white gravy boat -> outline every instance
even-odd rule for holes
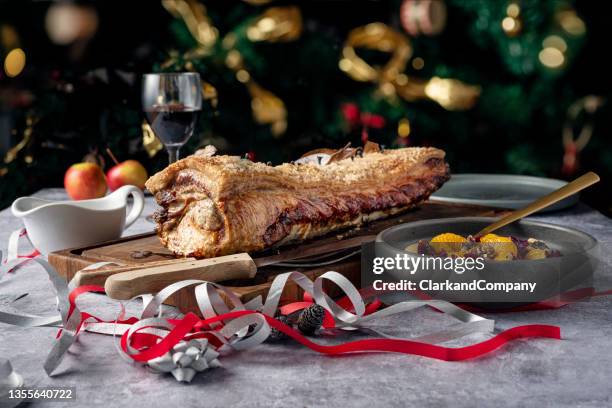
[[[144,194],[138,187],[127,185],[102,198],[77,201],[53,201],[32,197],[21,197],[14,201],[11,208],[13,215],[23,220],[30,240],[36,249],[46,256],[51,252],[62,249],[79,247],[119,238],[124,230],[137,220],[144,207]],[[128,198],[131,194],[133,198],[133,204],[128,215],[127,210]]]

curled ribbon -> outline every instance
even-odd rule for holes
[[[125,358],[145,364],[155,372],[171,372],[177,380],[189,382],[197,372],[220,365],[217,359],[220,348],[239,350],[251,348],[265,341],[273,328],[285,334],[301,344],[317,352],[330,355],[374,351],[410,354],[450,361],[464,360],[485,354],[516,338],[537,337],[560,338],[559,327],[543,325],[525,325],[504,331],[485,341],[460,348],[443,347],[437,344],[473,333],[485,333],[494,331],[494,321],[471,313],[445,301],[433,300],[400,302],[383,309],[367,307],[360,292],[340,273],[329,271],[313,281],[301,273],[289,272],[277,276],[273,282],[265,302],[257,298],[245,304],[230,290],[219,284],[198,280],[186,280],[171,284],[155,295],[143,295],[143,309],[139,317],[125,318],[125,307],[122,303],[116,321],[105,321],[79,309],[77,305],[77,298],[87,292],[104,292],[100,286],[82,286],[70,290],[71,284],[67,284],[44,259],[32,259],[45,269],[56,291],[58,302],[59,316],[41,317],[4,313],[0,314],[0,322],[27,327],[38,326],[55,326],[62,327],[44,365],[45,370],[50,376],[61,362],[64,355],[82,330],[104,334],[121,335],[120,350]],[[408,311],[424,306],[430,306],[457,319],[460,323],[435,333],[410,339],[384,338],[365,339],[334,345],[321,345],[310,340],[292,328],[275,319],[283,290],[290,281],[302,288],[312,301],[324,307],[338,329],[346,330],[367,329],[370,322],[378,318]],[[179,289],[194,286],[197,303],[203,318],[190,313],[179,319],[162,317],[162,303]],[[337,303],[323,292],[324,281],[334,282],[344,293],[346,299]],[[109,263],[101,263],[88,267],[92,269]]]
[[[420,79],[408,76],[404,73],[407,63],[411,57],[413,51],[412,46],[408,38],[383,23],[372,23],[367,25],[353,29],[349,34],[342,51],[342,57],[339,62],[339,68],[356,81],[376,83],[384,96],[391,97],[399,96],[408,101],[414,101],[422,99],[429,99],[436,102],[447,110],[467,110],[474,106],[480,94],[480,87],[466,84],[456,79],[434,77],[428,80]],[[392,54],[389,60],[383,67],[374,67],[357,54],[356,48],[366,48]]]

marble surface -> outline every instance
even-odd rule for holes
[[[153,374],[144,368],[126,363],[117,353],[111,337],[86,332],[72,348],[54,377],[47,377],[42,368],[43,361],[54,340],[55,328],[19,328],[0,324],[0,357],[9,357],[16,371],[23,375],[27,386],[76,386],[77,403],[65,406],[112,407],[202,406],[206,407],[249,406],[337,406],[370,407],[378,406],[461,407],[487,406],[588,407],[612,406],[612,295],[554,310],[486,315],[496,320],[499,329],[532,323],[560,325],[563,341],[540,339],[518,340],[487,356],[466,362],[444,362],[413,356],[378,354],[326,357],[294,344],[264,344],[252,350],[220,356],[222,367],[197,376],[190,385],[177,383],[171,376]],[[54,300],[51,288],[44,272],[34,265],[28,265],[0,282],[0,310],[40,314],[54,314]],[[578,228],[595,236],[601,243],[605,262],[610,263],[612,248],[612,221],[582,204],[568,211],[534,217],[546,221]],[[427,309],[421,309],[407,314],[384,319],[376,327],[405,337],[433,331],[451,323],[451,319]],[[84,309],[103,317],[114,317],[116,313],[113,302],[101,295],[87,295],[82,304]],[[4,250],[10,232],[19,227],[21,223],[6,209],[0,212],[0,242]],[[143,216],[152,212],[154,204],[149,196],[142,219],[125,231],[126,236],[147,231],[153,227]],[[38,192],[39,197],[58,199],[65,197],[63,190],[51,189]],[[456,346],[484,339],[486,335],[474,335],[446,344]],[[599,286],[612,288],[612,274],[599,277]],[[29,295],[17,301],[12,300],[23,292]]]

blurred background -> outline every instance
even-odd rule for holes
[[[8,206],[13,199],[45,187],[62,187],[65,170],[73,163],[92,160],[107,168],[113,164],[105,151],[108,147],[119,160],[138,159],[151,173],[167,165],[167,155],[144,120],[140,99],[142,72],[198,71],[202,78],[204,103],[195,134],[181,152],[185,155],[213,143],[220,151],[274,164],[295,159],[306,151],[321,147],[341,147],[350,141],[355,147],[369,140],[391,147],[433,145],[447,151],[452,171],[525,174],[571,179],[590,169],[600,173],[604,182],[584,196],[587,202],[609,216],[612,211],[612,156],[611,129],[612,63],[609,57],[610,17],[600,1],[496,0],[279,1],[265,0],[223,1],[186,0],[138,1],[48,1],[0,0],[0,208]]]

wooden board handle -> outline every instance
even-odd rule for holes
[[[136,270],[116,274],[106,278],[105,289],[108,296],[114,299],[123,300],[131,299],[135,296],[148,293],[156,293],[165,287],[180,280],[197,279],[215,282],[237,279],[249,279],[255,276],[257,268],[252,258],[246,253],[225,256],[167,265],[163,265],[152,267],[147,267]]]
[[[116,265],[103,267],[98,269],[86,270],[80,270],[73,277],[72,282],[75,287],[86,285],[95,285],[104,286],[106,279],[115,274],[140,269],[144,267],[148,268],[157,266],[182,263],[183,262],[188,262],[196,260],[195,258],[179,258],[169,260],[148,262],[144,264],[135,264],[118,266]]]

